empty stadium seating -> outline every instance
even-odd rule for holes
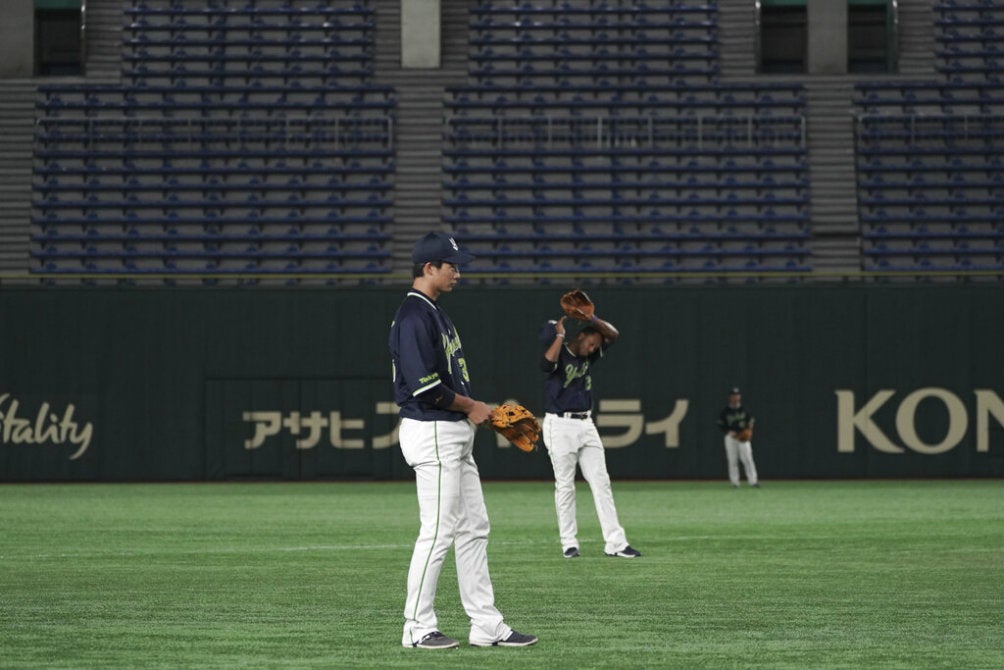
[[[176,0],[131,0],[124,9],[122,84],[49,84],[39,88],[32,245],[33,271],[41,274],[110,273],[197,274],[201,272],[275,274],[385,273],[390,271],[390,208],[392,204],[394,90],[372,83],[373,11],[364,1],[249,0],[239,3],[189,3]]]
[[[347,274],[377,277],[392,270],[396,100],[393,88],[374,83],[375,11],[370,0],[126,0],[123,4],[122,83],[51,83],[38,87],[30,258],[36,274]],[[718,3],[711,0],[479,0],[469,6],[467,82],[448,88],[443,125],[442,218],[480,258],[468,270],[504,276],[527,272],[562,273],[807,272],[813,269],[804,87],[795,81],[720,81]],[[856,160],[862,268],[875,271],[1004,270],[1004,86],[1004,9],[996,0],[938,0],[932,4],[935,74],[927,79],[880,75],[855,84]]]
[[[444,200],[447,220],[478,257],[469,270],[506,274],[525,272],[799,272],[811,269],[803,87],[785,83],[725,83],[718,81],[717,4],[695,0],[649,3],[619,2],[488,0],[471,10],[468,84],[449,89],[446,126]]]
[[[1004,114],[1004,89],[1001,84],[1004,31],[1004,6],[982,0],[951,0],[934,3],[937,78],[932,80],[862,82],[857,85],[857,166],[864,269],[884,271],[919,271],[1004,270]]]
[[[985,82],[999,86],[1004,65],[1004,21],[999,4],[991,1],[969,0],[959,2],[947,0],[934,3],[934,9],[937,68],[948,81],[967,82]]]

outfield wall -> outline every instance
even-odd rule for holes
[[[245,288],[217,289],[5,289],[0,292],[0,481],[74,481],[361,478],[394,479],[411,476],[397,448],[386,339],[390,320],[404,293],[402,289]],[[729,387],[738,383],[758,421],[753,450],[762,478],[953,477],[1004,477],[1004,285],[909,285],[900,286],[594,288],[599,314],[619,327],[623,338],[593,370],[598,425],[607,445],[609,469],[615,478],[724,478],[722,436],[714,424]],[[505,289],[468,286],[441,300],[458,325],[476,395],[489,403],[515,397],[538,413],[542,406],[537,331],[546,318],[555,318],[561,288]],[[475,453],[484,478],[550,478],[546,452],[524,455],[483,429]]]

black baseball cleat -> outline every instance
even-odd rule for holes
[[[538,637],[533,635],[523,634],[513,630],[506,638],[495,641],[490,644],[483,644],[471,642],[471,646],[480,647],[494,646],[511,647],[526,647],[534,645],[538,642]]]
[[[606,555],[610,557],[633,558],[641,557],[641,553],[636,550],[629,545],[620,550],[616,552],[612,553],[606,553]]]
[[[563,552],[564,558],[575,558],[580,556],[580,553],[577,547],[570,547]]]
[[[411,645],[413,648],[426,649],[449,649],[459,647],[459,641],[448,637],[438,631],[434,631],[425,635],[417,642]]]
[[[513,630],[508,637],[495,643],[495,646],[518,647],[524,647],[533,645],[538,642],[538,637],[533,635],[523,634]]]

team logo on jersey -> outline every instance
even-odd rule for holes
[[[459,334],[455,334],[451,340],[447,333],[442,333],[442,344],[447,358],[451,357],[461,349],[461,344]]]
[[[565,380],[563,386],[565,389],[575,380],[582,377],[586,378],[587,389],[590,385],[590,380],[588,376],[589,363],[588,361],[577,367],[574,363],[567,364],[565,368]]]

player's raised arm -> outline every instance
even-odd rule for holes
[[[606,342],[611,343],[615,342],[619,337],[620,333],[611,323],[595,315],[593,317],[589,323],[598,330]]]
[[[553,340],[544,352],[544,359],[541,363],[542,370],[545,372],[551,372],[559,357],[560,348],[564,345],[566,334],[564,324],[566,317],[562,316],[560,319],[554,322],[554,336]]]

